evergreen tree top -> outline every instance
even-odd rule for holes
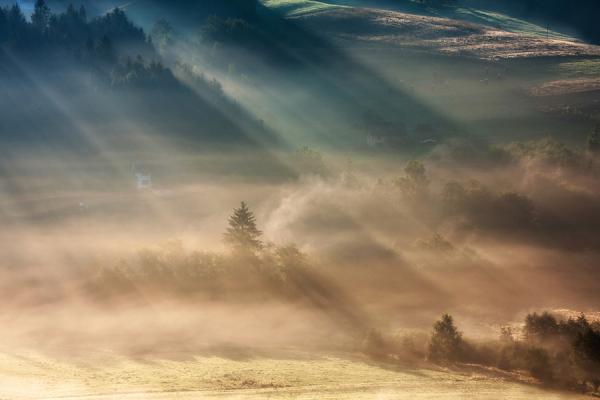
[[[256,227],[256,219],[253,213],[249,208],[246,203],[242,201],[240,207],[235,209],[228,221],[229,225],[224,235],[224,241],[234,249],[242,249],[257,250],[262,247],[262,242],[260,239],[262,232]]]

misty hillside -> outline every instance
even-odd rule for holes
[[[71,146],[95,146],[89,141],[98,140],[119,143],[130,146],[135,142],[135,135],[122,133],[134,124],[138,133],[170,138],[194,146],[204,143],[229,143],[235,146],[251,145],[257,140],[272,141],[272,135],[223,92],[219,84],[181,63],[165,66],[144,30],[136,26],[123,11],[117,9],[98,17],[89,17],[86,8],[69,6],[63,13],[53,13],[50,8],[30,22],[18,5],[2,8],[0,12],[0,63],[3,92],[0,108],[3,140],[37,146],[41,141]]]
[[[0,0],[0,399],[322,399],[442,399],[573,400],[600,395],[600,59],[596,3],[584,0],[73,0]]]
[[[516,79],[542,85],[546,83],[539,78],[547,75],[550,81],[561,81],[562,76],[551,76],[552,61],[543,64],[535,81],[520,75],[520,64],[509,65],[511,60],[600,56],[600,48],[521,20],[473,9],[405,2],[395,4],[383,2],[324,2],[305,0],[282,1],[168,2],[138,0],[116,9],[117,3],[109,1],[83,3],[85,15],[76,7],[70,9],[65,2],[48,2],[61,17],[49,19],[49,27],[44,33],[32,26],[4,39],[4,48],[27,62],[28,73],[10,67],[17,76],[44,74],[37,66],[42,60],[61,64],[52,70],[71,71],[42,79],[68,103],[67,87],[76,83],[87,88],[80,95],[100,90],[107,98],[99,105],[98,98],[78,100],[70,109],[81,108],[80,118],[112,124],[104,130],[116,133],[129,123],[138,126],[139,131],[176,138],[197,146],[204,142],[286,144],[293,147],[308,144],[365,148],[365,137],[386,140],[393,149],[421,150],[423,141],[440,141],[457,132],[482,131],[480,126],[468,126],[453,114],[441,113],[419,91],[421,87],[477,76],[475,81],[457,91],[465,100],[453,100],[458,105],[470,99],[472,83],[488,81],[490,76],[520,76]],[[34,89],[20,92],[11,102],[30,105],[41,111],[53,104],[46,100],[41,107],[32,98],[44,98]],[[13,113],[4,119],[15,132],[23,128],[29,132],[11,137],[25,137],[39,131],[14,120],[20,116]],[[548,108],[538,98],[521,97],[518,102],[535,109]],[[370,73],[385,63],[400,87],[379,74]],[[566,82],[559,87],[575,87],[594,88],[594,82]],[[286,105],[275,98],[291,91],[295,104]],[[425,94],[432,102],[445,101],[447,94],[435,95],[428,88]],[[14,17],[23,24],[33,7],[26,3],[21,16]],[[424,64],[421,77],[409,72],[412,64]],[[457,73],[437,73],[440,64],[449,64]],[[40,119],[59,121],[55,107]],[[74,135],[65,117],[63,134]],[[107,52],[103,61],[96,60],[101,51]],[[56,58],[56,49],[69,55]],[[271,93],[255,89],[268,86]],[[515,81],[515,90],[525,90]],[[114,114],[127,108],[128,114]],[[372,4],[383,8],[363,8]],[[485,128],[495,130],[497,123]]]

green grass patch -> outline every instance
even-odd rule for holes
[[[594,59],[589,59],[566,62],[561,63],[556,67],[561,76],[570,78],[585,77],[600,77],[600,58],[596,58]]]
[[[344,7],[345,6],[340,6],[312,0],[263,0],[264,5],[272,9],[282,13],[287,16],[298,16],[305,15],[327,10]]]
[[[510,32],[551,39],[560,40],[574,40],[572,37],[532,23],[500,13],[473,9],[469,8],[456,8],[452,17],[468,21],[475,23],[494,27],[498,29]]]

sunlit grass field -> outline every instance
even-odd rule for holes
[[[263,0],[263,4],[272,9],[283,13],[288,16],[298,16],[312,13],[341,7],[341,6],[330,4],[323,2],[311,0]]]
[[[0,354],[0,399],[36,399],[67,398],[105,399],[132,398],[169,399],[173,398],[198,399],[228,398],[241,399],[450,399],[577,399],[581,396],[545,391],[532,385],[526,385],[476,373],[458,373],[375,365],[362,360],[338,356],[314,358],[301,354],[276,358],[228,358],[206,356],[198,357],[186,354],[172,354],[156,357],[134,359],[103,354],[59,361],[33,354],[17,355]]]
[[[478,10],[470,8],[458,8],[454,11],[455,17],[480,24],[491,26],[501,30],[516,33],[544,38],[559,40],[573,40],[573,38],[565,34],[553,30],[551,26],[542,26],[517,18],[512,17],[502,13],[483,10]]]

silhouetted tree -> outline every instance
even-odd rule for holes
[[[6,41],[10,48],[19,48],[29,41],[30,37],[30,30],[25,17],[18,3],[16,3],[6,11],[6,18],[7,34]]]
[[[79,11],[79,17],[82,21],[87,22],[87,12],[84,6],[82,5],[81,4]]]
[[[224,241],[234,249],[237,250],[258,250],[263,247],[260,239],[262,232],[257,229],[255,216],[248,207],[245,202],[241,202],[241,206],[235,210],[229,220],[229,226],[224,236]]]
[[[0,43],[5,43],[7,40],[9,31],[8,30],[8,18],[7,13],[4,8],[0,7]]]
[[[434,324],[433,331],[429,347],[429,359],[436,362],[449,362],[461,360],[463,343],[462,335],[457,329],[454,324],[453,318],[449,314],[444,314],[441,319]]]
[[[45,32],[48,27],[50,19],[51,14],[50,9],[46,4],[45,0],[36,0],[33,12],[31,16],[31,20],[33,25],[37,30],[41,32]]]
[[[549,339],[558,334],[559,330],[558,322],[554,316],[546,312],[541,314],[533,313],[526,316],[524,329],[525,337],[530,341],[543,341]]]
[[[115,8],[114,10],[100,17],[93,20],[90,25],[93,32],[96,37],[101,37],[106,36],[114,43],[119,43],[125,45],[141,45],[146,43],[146,36],[143,30],[134,25],[128,18],[124,11],[119,8]]]
[[[77,11],[71,4],[64,13],[54,14],[50,17],[48,32],[50,44],[75,51],[82,50],[86,44],[86,40],[92,36],[91,31],[86,19],[85,12]]]

